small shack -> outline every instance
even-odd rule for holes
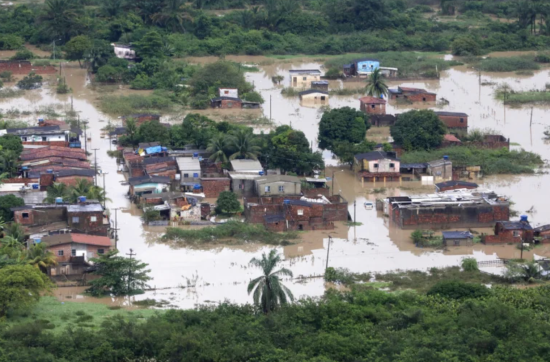
[[[329,82],[324,80],[320,81],[312,81],[311,84],[311,88],[314,89],[325,91],[328,91],[329,87]]]
[[[443,245],[448,246],[473,246],[473,234],[468,231],[442,231],[443,239]]]
[[[530,224],[526,215],[522,215],[519,221],[498,221],[496,224],[494,229],[495,235],[488,235],[484,237],[484,243],[489,244],[514,243],[528,243],[534,241],[534,231]]]
[[[311,88],[311,82],[316,81],[321,81],[321,71],[317,69],[297,69],[295,70],[289,70],[290,78],[290,86],[293,88],[298,88],[307,89]]]
[[[223,96],[223,97],[212,98],[211,101],[211,108],[227,109],[237,108],[236,109],[242,108],[242,101],[240,98]]]
[[[359,99],[360,103],[360,110],[368,114],[382,115],[386,115],[386,102],[383,98],[379,98],[370,96],[366,96]]]
[[[452,163],[449,159],[447,155],[442,158],[444,159],[432,161],[427,163],[427,174],[433,176],[435,182],[444,181],[448,181],[452,180],[453,172],[452,173],[453,168]]]
[[[299,178],[294,176],[280,175],[271,175],[269,176],[265,176],[255,179],[256,190],[257,196],[266,196],[275,195],[279,196],[288,195],[301,195],[301,182]]]
[[[470,182],[463,181],[457,180],[452,180],[450,181],[442,182],[435,185],[436,192],[443,192],[451,190],[464,189],[476,189],[478,188],[478,184]]]
[[[412,102],[436,102],[436,93],[429,92],[424,89],[408,87],[400,87],[400,86],[396,89],[389,89],[389,100],[396,100],[400,99]]]

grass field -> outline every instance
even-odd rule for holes
[[[96,303],[66,302],[62,302],[51,296],[47,296],[41,298],[38,304],[29,311],[23,314],[16,314],[7,318],[6,321],[7,325],[19,325],[29,323],[39,323],[45,328],[55,332],[61,331],[68,327],[96,329],[100,326],[102,322],[114,317],[120,316],[126,319],[144,319],[158,313],[163,313],[163,310],[143,309],[127,309],[116,307],[109,307],[105,305]]]

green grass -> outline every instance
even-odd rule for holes
[[[118,96],[109,95],[100,99],[100,107],[103,112],[114,115],[123,115],[144,112],[149,112],[170,111],[173,106],[173,102],[168,98],[157,95],[152,95],[146,96],[140,95]]]
[[[533,59],[533,57],[504,57],[502,58],[490,58],[484,59],[476,66],[479,70],[487,72],[501,72],[524,71],[528,71],[539,70],[540,66]]]
[[[392,67],[399,68],[399,77],[415,77],[419,76],[431,78],[436,78],[438,72],[451,68],[451,66],[461,64],[455,61],[446,61],[435,56],[437,53],[407,52],[378,52],[380,53],[358,54],[348,54],[328,59],[325,63],[326,69],[335,68],[341,69],[344,64],[349,64],[354,60],[360,58],[373,58],[378,59],[382,67]]]
[[[484,149],[472,147],[452,147],[428,151],[423,151],[407,152],[402,155],[401,162],[406,163],[422,163],[440,159],[446,154],[453,161],[453,166],[480,166],[485,175],[498,174],[511,174],[534,173],[534,169],[543,164],[541,157],[536,154],[522,150],[518,151],[514,150],[510,151],[506,149]]]
[[[134,309],[130,310],[113,307],[109,307],[103,304],[74,302],[69,301],[63,302],[54,297],[45,296],[31,309],[23,314],[16,314],[7,318],[6,325],[19,325],[29,323],[40,323],[48,329],[55,333],[60,332],[67,327],[82,328],[93,330],[99,329],[102,322],[115,317],[121,317],[125,319],[140,319],[152,316],[164,311],[148,309]]]
[[[162,236],[161,241],[166,242],[174,242],[181,245],[204,244],[219,244],[221,243],[228,244],[261,243],[273,245],[286,245],[293,244],[288,240],[299,239],[299,234],[295,232],[277,233],[266,230],[262,224],[252,224],[236,221],[229,221],[218,226],[187,230],[171,227],[167,228],[166,233]]]
[[[506,93],[506,97],[502,91],[497,92],[497,98],[503,100],[504,100],[505,104],[518,104],[541,103],[550,103],[550,92],[534,90],[530,91],[520,92],[512,92]]]

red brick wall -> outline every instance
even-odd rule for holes
[[[285,220],[281,220],[276,223],[265,223],[264,226],[265,226],[267,230],[274,232],[281,232],[285,231],[286,227],[286,223]]]
[[[211,178],[213,179],[205,178],[201,178],[201,184],[206,198],[215,198],[219,197],[220,193],[224,191],[229,191],[231,179],[227,178],[219,179],[221,178]]]
[[[417,93],[415,94],[406,94],[405,97],[408,100],[414,102],[424,102],[422,101],[431,102],[435,102],[436,100],[436,96],[435,94]]]
[[[360,107],[360,109],[364,112],[368,114],[383,115],[387,114],[386,113],[386,105],[384,104],[369,104],[361,102]],[[373,109],[372,105],[373,106],[375,107]]]
[[[14,221],[23,225],[33,225],[34,223],[34,214],[32,209],[27,209],[25,210],[18,210],[14,211]],[[23,213],[28,214],[28,218],[23,218]]]
[[[242,107],[242,102],[238,101],[227,100],[223,100],[222,99],[220,108],[225,109],[227,108],[238,109]],[[231,105],[233,106],[229,107],[229,103],[233,104]]]
[[[466,117],[450,116],[445,116],[439,115],[438,118],[449,128],[467,128],[468,126],[468,118]],[[463,122],[460,122],[461,117],[463,120]]]
[[[75,212],[67,213],[67,222],[70,228],[77,230],[82,233],[88,233],[98,235],[107,235],[108,224],[103,224],[103,213],[98,211],[99,212]],[[73,223],[72,218],[74,217],[79,217],[79,223]],[[92,215],[96,217],[96,221],[92,223],[91,219]]]
[[[92,183],[93,183],[93,177],[85,176],[67,176],[65,177],[57,177],[56,182],[64,184],[68,186],[72,186],[76,185],[78,179],[84,179]]]
[[[326,188],[316,188],[314,189],[302,189],[302,193],[305,194],[303,195],[309,198],[316,198],[318,194],[319,195],[322,195],[326,197],[328,197],[330,194],[330,189]]]
[[[0,72],[5,71],[9,71],[13,74],[29,74],[32,70],[37,74],[55,74],[57,70],[52,66],[32,66],[30,62],[26,61],[9,61],[7,62],[0,62]]]

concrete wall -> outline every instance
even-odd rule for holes
[[[371,173],[394,173],[399,174],[400,170],[400,161],[396,160],[384,159],[377,160],[371,161],[363,160],[363,168]],[[390,166],[393,165],[393,167]]]
[[[79,232],[92,234],[106,236],[108,232],[108,224],[103,224],[103,213],[98,211],[99,212],[67,212],[67,222],[70,228],[74,230]],[[73,217],[77,217],[79,218],[78,222],[73,222]],[[94,216],[97,221],[91,221]]]
[[[380,67],[380,65],[379,61],[367,60],[363,60],[365,61],[358,61],[356,64],[356,73],[359,74],[369,74]]]
[[[65,147],[69,147],[69,142],[65,141],[23,141],[22,144],[27,145],[37,145],[54,146]]]
[[[255,180],[248,180],[232,179],[231,182],[231,189],[238,197],[247,196],[251,196],[255,194]]]
[[[300,100],[306,103],[311,104],[328,104],[329,99],[329,95],[321,93],[309,93],[311,94],[300,95]]]
[[[32,209],[18,210],[14,211],[14,218],[15,222],[28,226],[39,225],[46,225],[57,222],[62,222],[66,220],[66,207],[51,207],[53,208],[36,209]]]
[[[261,196],[270,195],[297,195],[301,194],[301,184],[299,183],[280,181],[276,181],[274,182],[264,183],[256,185],[256,191],[257,195]],[[283,187],[282,191],[278,188]],[[269,187],[269,191],[265,190]]]
[[[294,88],[300,88],[307,89],[311,88],[311,82],[314,81],[320,81],[320,75],[295,74],[291,74],[290,77],[290,86]]]

